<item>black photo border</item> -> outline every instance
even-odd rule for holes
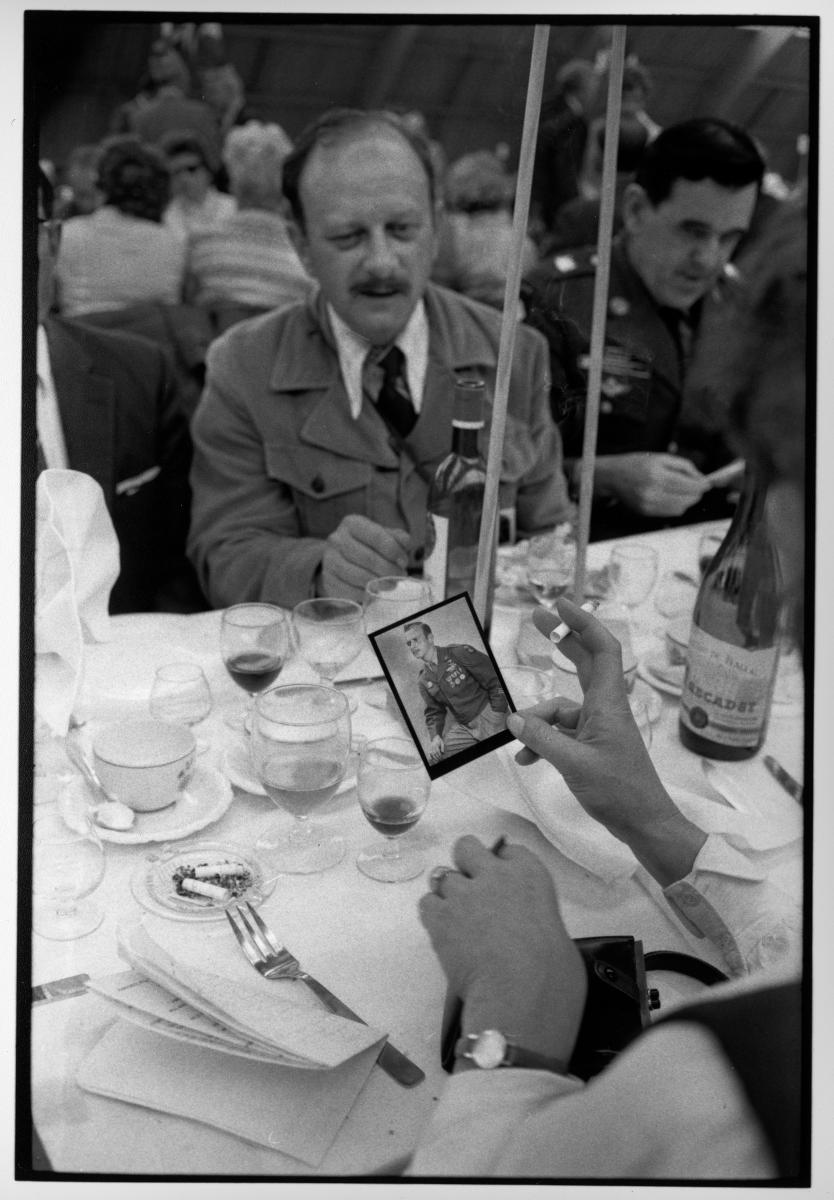
[[[461,750],[449,758],[433,764],[429,762],[418,734],[407,710],[401,699],[399,690],[389,670],[385,657],[376,643],[377,637],[416,621],[422,620],[426,615],[463,599],[468,608],[472,620],[507,699],[509,712],[515,712],[516,708],[499,668],[468,591],[463,591],[399,619],[368,634],[372,646],[401,715],[431,779],[435,780],[514,740],[514,735],[506,728],[472,746]]]

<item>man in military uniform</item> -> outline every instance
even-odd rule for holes
[[[698,396],[685,393],[688,369],[704,326],[720,320],[732,337],[733,304],[739,281],[729,260],[751,222],[765,165],[753,141],[742,131],[720,120],[696,119],[666,128],[649,146],[622,200],[623,229],[612,245],[596,458],[591,537],[597,539],[641,531],[679,520],[690,522],[721,514],[727,496],[712,495],[703,474],[729,461],[732,454],[718,433],[707,424]],[[562,433],[568,482],[578,492],[584,427],[584,410],[596,265],[594,249],[558,253],[535,268],[522,287],[528,323],[542,330],[550,341],[552,381],[551,404]]]
[[[414,657],[423,661],[419,676],[419,690],[425,705],[425,720],[430,739],[428,757],[430,762],[436,762],[503,730],[509,703],[488,655],[465,643],[436,647],[431,627],[421,621],[404,625],[406,644]]]

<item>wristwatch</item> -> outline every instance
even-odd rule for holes
[[[479,1033],[464,1035],[457,1042],[455,1048],[455,1056],[467,1060],[476,1067],[485,1070],[490,1070],[505,1067],[516,1067],[545,1070],[562,1075],[568,1075],[568,1066],[559,1060],[531,1051],[517,1044],[512,1037],[494,1029],[489,1029]]]

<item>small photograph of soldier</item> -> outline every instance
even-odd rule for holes
[[[507,692],[484,642],[472,612],[461,598],[407,620],[396,628],[376,637],[378,649],[384,658],[390,679],[429,764],[434,766],[506,731],[506,716],[510,708]]]

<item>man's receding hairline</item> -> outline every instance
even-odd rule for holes
[[[394,125],[378,119],[369,121],[367,125],[338,127],[328,130],[325,136],[318,139],[311,149],[298,177],[298,186],[299,196],[308,170],[320,153],[337,150],[345,146],[372,141],[380,135],[393,144],[403,146],[419,166],[420,172],[426,182],[429,204],[431,208],[432,186],[433,182],[425,164],[406,135]]]

